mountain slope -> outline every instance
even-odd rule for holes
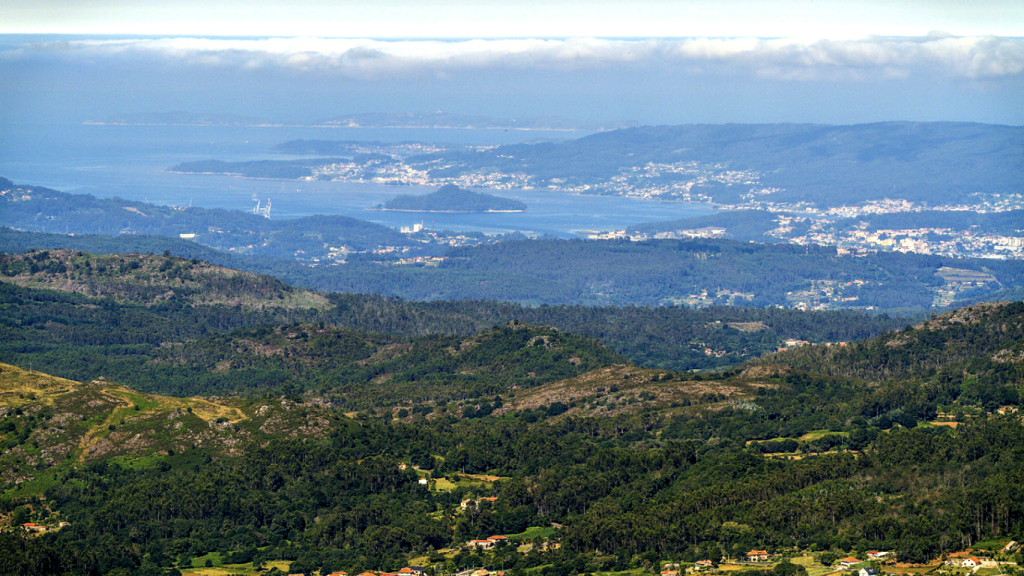
[[[294,309],[299,308],[327,308],[328,300],[320,294],[295,289],[273,278],[246,273],[196,260],[187,260],[167,255],[159,256],[134,254],[112,255],[93,255],[71,250],[54,250],[7,256],[0,253],[0,273],[6,281],[25,287],[52,289],[146,305],[168,300],[179,300],[194,305],[216,305],[235,306],[248,310],[268,308]]]
[[[87,195],[66,193],[42,187],[17,185],[5,179],[6,185],[0,182],[0,221],[6,226],[31,231],[113,235],[126,234],[143,234],[179,238],[182,234],[200,244],[224,250],[232,249],[238,253],[294,258],[298,250],[310,257],[328,257],[331,248],[347,247],[359,251],[373,249],[383,245],[412,247],[415,243],[389,227],[342,216],[314,216],[292,220],[272,220],[246,212],[217,209],[167,207],[116,198],[103,199]]]
[[[1024,301],[972,305],[937,317],[917,325],[865,342],[842,348],[805,347],[758,359],[754,365],[803,369],[845,378],[852,378],[882,384],[867,400],[863,413],[868,417],[902,418],[904,414],[909,421],[933,419],[937,416],[952,418],[983,417],[1000,409],[1014,411],[1024,399]]]
[[[5,364],[0,364],[0,426],[3,448],[0,452],[0,482],[20,484],[36,477],[39,471],[100,457],[141,456],[185,450],[193,446],[204,446],[216,452],[230,453],[233,445],[251,436],[251,432],[239,430],[237,424],[249,418],[238,406],[197,398],[175,398],[141,393],[108,381],[102,378],[86,383],[63,379]]]
[[[751,124],[651,126],[614,130],[560,143],[514,144],[476,152],[451,152],[425,156],[419,161],[425,166],[442,158],[446,175],[476,171],[529,175],[532,186],[586,186],[591,193],[617,194],[619,179],[652,166],[657,174],[647,184],[654,190],[670,188],[673,183],[689,180],[696,183],[686,192],[705,195],[720,203],[734,203],[751,190],[751,176],[757,188],[774,189],[770,200],[793,205],[804,202],[822,208],[893,198],[936,204],[966,202],[979,190],[987,194],[1014,194],[1024,183],[1024,130],[1019,127],[960,123],[887,122],[846,126],[799,124]],[[712,182],[698,177],[701,168],[713,167],[733,171],[753,171],[737,183],[718,174]]]
[[[961,366],[968,362],[977,367],[984,365],[990,368],[1000,365],[1009,370],[1024,361],[1024,301],[976,304],[943,314],[911,327],[844,348],[803,348],[786,352],[765,359],[759,363],[779,364],[833,374],[868,379],[900,379],[931,376],[949,366]]]

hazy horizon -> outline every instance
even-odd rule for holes
[[[644,124],[800,122],[804,123],[847,124],[884,121],[959,121],[1024,125],[1024,39],[987,36],[868,37],[846,40],[783,38],[567,38],[404,40],[320,38],[251,38],[23,35],[0,35],[0,72],[6,80],[0,87],[0,125],[82,122],[111,115],[184,111],[205,114],[235,114],[287,121],[310,121],[357,113],[421,113],[438,111],[503,118],[559,117],[584,122],[633,122]]]
[[[378,3],[302,0],[286,5],[277,2],[124,0],[100,3],[48,0],[30,3],[0,0],[4,18],[0,25],[0,126],[10,141],[27,125],[77,123],[117,115],[186,111],[201,114],[235,114],[288,122],[307,122],[358,113],[447,113],[516,119],[550,117],[593,123],[683,124],[692,123],[799,123],[850,124],[887,121],[954,121],[1024,125],[1024,4],[1003,0],[966,3],[923,0],[895,4],[879,0],[843,1],[641,0],[629,5],[601,0],[573,0],[476,3],[463,0],[384,0]]]

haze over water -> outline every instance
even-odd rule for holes
[[[400,194],[431,193],[435,188],[358,183],[243,179],[235,176],[176,174],[165,170],[182,161],[210,159],[226,160],[287,159],[296,157],[272,152],[273,145],[293,139],[353,140],[391,142],[416,141],[482,145],[520,142],[544,138],[574,138],[585,134],[567,131],[540,131],[328,128],[187,126],[125,126],[52,124],[25,126],[0,131],[0,174],[20,184],[44,186],[68,192],[129,199],[167,205],[245,210],[271,199],[273,218],[294,218],[318,214],[342,215],[396,227],[422,222],[431,228],[494,233],[518,231],[533,235],[572,236],[576,230],[613,230],[644,222],[675,219],[708,213],[710,208],[703,205],[652,202],[623,198],[584,196],[544,191],[484,191],[522,200],[529,206],[525,213],[458,214],[385,212],[366,210]]]

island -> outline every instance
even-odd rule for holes
[[[466,190],[455,185],[448,184],[429,194],[423,195],[400,195],[381,205],[376,205],[374,210],[425,212],[471,213],[496,212],[518,212],[525,211],[527,207],[525,203],[515,200]]]

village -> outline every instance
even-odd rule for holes
[[[834,551],[799,550],[794,548],[753,549],[728,556],[716,545],[706,557],[663,558],[655,562],[649,554],[635,556],[625,565],[613,569],[588,572],[594,576],[683,576],[699,574],[732,576],[1021,576],[1024,557],[1018,541],[1003,539],[978,542],[971,548],[947,553],[928,562],[919,564],[901,562],[898,553],[890,550]],[[548,575],[547,565],[561,547],[562,524],[553,523],[547,527],[532,527],[519,534],[498,534],[466,540],[459,545],[408,558],[408,564],[396,570],[365,570],[354,573],[339,571],[320,573],[316,571],[298,572],[288,570],[295,565],[285,560],[261,560],[252,558],[240,563],[234,555],[214,552],[191,559],[191,566],[179,566],[177,572],[184,576],[512,576]],[[414,472],[422,489],[434,491],[460,490],[465,495],[451,513],[458,515],[472,514],[496,505],[498,496],[486,496],[498,476],[457,475],[434,478],[430,471],[400,461],[398,470]],[[11,517],[3,519],[10,524],[5,530],[21,530],[35,538],[70,526],[58,512],[50,511],[44,498],[37,505],[25,507]],[[48,512],[37,522],[18,522],[27,518],[29,508]],[[523,568],[518,558],[533,558],[528,568]]]
[[[901,563],[895,552],[870,550],[839,558],[832,552],[818,552],[783,550],[775,552],[755,548],[734,558],[701,559],[689,562],[668,560],[652,565],[645,560],[635,559],[636,566],[623,571],[593,572],[594,576],[682,576],[698,574],[717,575],[777,575],[781,574],[817,576],[1012,576],[1021,574],[1019,545],[1016,541],[986,542],[987,549],[970,549],[950,553],[925,564]],[[249,574],[272,576],[506,576],[513,574],[540,574],[543,566],[527,570],[502,568],[491,564],[495,562],[508,563],[508,550],[521,555],[529,554],[538,544],[516,540],[508,536],[495,535],[484,539],[469,540],[459,548],[438,550],[428,556],[412,559],[427,565],[411,564],[394,571],[369,570],[351,574],[342,570],[321,574],[314,572],[289,572],[284,569],[288,563],[276,561],[240,565],[218,564],[197,558],[202,565],[180,572],[186,576],[219,576]],[[461,567],[451,560],[456,556],[467,554],[483,559],[482,566]],[[557,549],[558,543],[543,543],[542,549]],[[506,550],[503,556],[488,555],[487,551]]]
[[[621,169],[619,174],[602,183],[572,183],[561,177],[543,181],[524,173],[508,173],[492,170],[461,170],[458,166],[442,164],[440,159],[408,164],[401,156],[383,160],[329,164],[317,168],[315,178],[396,185],[440,186],[450,184],[495,190],[540,189],[578,194],[612,195],[652,201],[677,201],[707,204],[726,211],[762,211],[778,215],[779,226],[768,234],[789,243],[836,246],[852,254],[881,251],[908,252],[953,257],[1005,259],[1024,259],[1024,230],[1017,230],[1018,235],[996,234],[971,228],[932,227],[868,230],[835,230],[831,224],[837,220],[926,211],[996,213],[1024,208],[1024,194],[976,194],[974,202],[928,205],[898,198],[869,200],[857,205],[820,207],[808,202],[776,202],[771,198],[782,189],[762,185],[757,170],[728,170],[723,164],[693,162],[651,163]],[[587,235],[595,240],[628,238],[635,241],[663,238],[713,238],[723,236],[725,229],[710,227],[704,229],[669,231],[649,235],[619,231],[595,232]],[[739,202],[724,202],[701,190],[708,185],[745,187]],[[793,234],[795,224],[807,229],[807,233]]]

